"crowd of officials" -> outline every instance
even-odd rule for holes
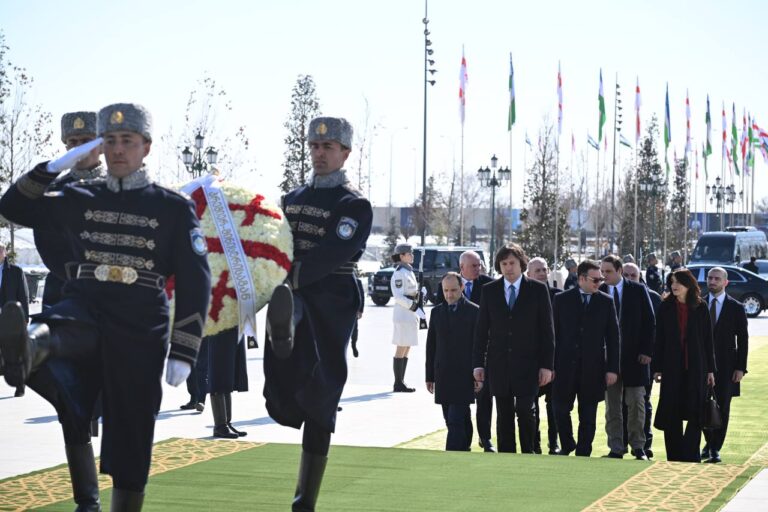
[[[497,252],[494,267],[500,278],[493,280],[480,273],[480,258],[473,250],[461,254],[459,272],[448,272],[442,280],[437,304],[431,312],[426,351],[426,386],[442,409],[447,428],[446,450],[469,451],[474,437],[469,405],[476,401],[479,444],[486,451],[542,453],[540,399],[543,395],[548,422],[546,436],[548,454],[590,456],[595,435],[598,402],[605,401],[605,428],[608,442],[603,457],[622,459],[626,454],[639,461],[654,458],[652,425],[663,432],[668,461],[719,463],[728,426],[731,398],[740,394],[740,383],[747,370],[748,339],[747,320],[743,306],[727,294],[727,271],[717,266],[707,274],[707,290],[701,290],[692,272],[680,265],[667,273],[664,284],[653,260],[644,280],[638,265],[609,254],[600,261],[569,262],[564,290],[548,285],[548,267],[544,258],[529,258],[518,244],[507,244]],[[720,427],[704,429],[703,420],[706,400],[713,393],[723,417]],[[498,448],[491,443],[490,420],[493,398],[496,404],[496,431]],[[654,382],[659,394],[657,410],[652,410],[651,395]],[[577,402],[578,425],[574,432],[570,413]]]

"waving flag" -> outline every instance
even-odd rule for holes
[[[722,158],[724,159],[726,158],[727,142],[727,124],[725,108],[723,101],[722,114]]]
[[[606,117],[605,104],[603,84],[602,73],[602,69],[600,69],[599,90],[599,95],[598,99],[599,105],[599,123],[598,142],[602,141],[603,133],[603,127],[606,121]]]
[[[704,162],[705,181],[706,179],[707,181],[708,177],[707,152],[707,148],[705,143],[702,143],[702,155]],[[697,169],[698,167],[698,159],[697,161]]]
[[[741,145],[742,161],[745,167],[745,171],[749,171],[746,166],[747,158],[747,134],[748,136],[747,127],[747,118],[745,109],[744,108],[743,117],[743,122],[742,133],[740,143]]]
[[[705,175],[706,173],[706,158],[712,154],[711,131],[711,125],[710,102],[708,94],[707,97],[707,108],[705,117],[706,129],[706,143],[703,154],[705,161]]]
[[[508,117],[508,131],[511,131],[512,127],[516,120],[515,96],[514,79],[514,72],[512,60],[512,55],[510,51],[510,70],[508,88],[509,86],[510,101]]]
[[[740,173],[738,162],[738,136],[736,124],[735,103],[733,103],[732,116],[731,139],[731,144],[732,148],[731,153],[733,167],[737,175],[741,174]]]
[[[558,62],[557,88],[558,102],[558,136],[561,135],[562,130],[563,108],[562,78],[561,77],[560,62]]]
[[[664,133],[665,155],[666,172],[669,173],[670,169],[667,153],[669,145],[671,141],[670,113],[668,87],[667,83],[665,105],[665,118]]]
[[[465,110],[466,94],[468,78],[466,60],[464,54],[464,49],[462,46],[462,56],[460,70],[460,87],[459,91],[460,111],[460,117],[461,123],[463,126],[465,119]]]
[[[595,149],[599,151],[599,143],[597,142],[588,134],[588,144],[594,148]]]
[[[639,77],[637,77],[636,86],[635,111],[636,109],[636,145],[637,147],[640,138],[641,130],[640,112],[641,102],[641,96],[639,82]]]

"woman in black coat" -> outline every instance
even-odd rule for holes
[[[700,462],[701,416],[708,386],[714,386],[714,350],[710,318],[706,305],[701,299],[698,284],[689,269],[678,269],[671,274],[671,292],[660,305],[656,325],[656,337],[652,365],[655,381],[661,383],[660,396],[654,426],[664,432],[668,461]],[[688,424],[683,428],[684,420]]]

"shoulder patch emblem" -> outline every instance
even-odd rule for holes
[[[336,229],[336,233],[338,237],[344,240],[348,240],[352,238],[358,226],[358,222],[352,218],[346,217],[341,217],[338,224]]]
[[[63,191],[58,190],[56,191],[46,191],[44,194],[45,197],[63,197],[64,195]]]
[[[403,280],[401,279],[397,279],[396,278],[395,283],[396,288],[402,288],[403,284]]]
[[[207,244],[204,234],[200,228],[195,228],[190,231],[190,236],[192,248],[195,254],[202,256],[206,255],[208,251]]]

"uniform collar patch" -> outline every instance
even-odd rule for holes
[[[133,190],[142,188],[150,185],[153,181],[149,175],[146,167],[142,167],[124,178],[117,178],[111,175],[107,174],[106,179],[107,188],[111,191],[117,193],[123,190]]]
[[[313,174],[311,185],[314,188],[333,188],[350,182],[349,181],[343,168],[326,175],[317,175]]]

